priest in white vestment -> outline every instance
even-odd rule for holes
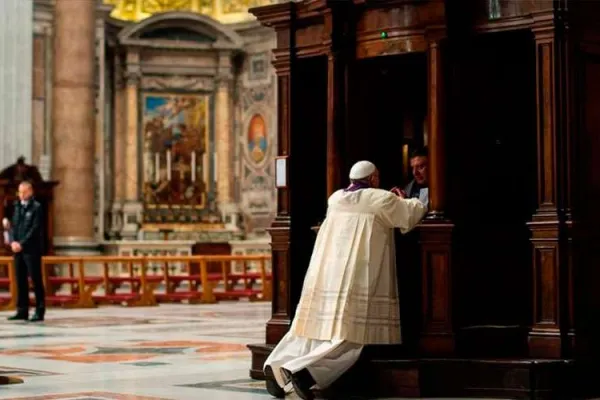
[[[427,207],[417,199],[404,199],[401,190],[388,191],[379,189],[379,172],[373,163],[362,160],[353,166],[350,172],[351,186],[333,193],[328,200],[327,215],[319,230],[295,316],[290,329],[270,354],[264,365],[268,391],[273,397],[284,398],[289,382],[301,399],[314,399],[311,389],[315,384],[321,389],[327,388],[357,361],[365,344],[401,344],[401,335],[393,228],[398,228],[404,233],[414,228],[425,215]]]

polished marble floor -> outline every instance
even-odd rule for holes
[[[270,303],[229,302],[212,305],[166,305],[144,308],[102,307],[96,309],[76,310],[50,309],[45,323],[39,324],[6,321],[7,313],[0,313],[0,375],[23,377],[24,383],[0,386],[0,399],[25,400],[51,399],[60,400],[262,400],[271,398],[264,389],[264,383],[250,380],[248,376],[250,356],[245,344],[264,341],[264,325],[270,315]],[[287,399],[298,399],[294,394]]]

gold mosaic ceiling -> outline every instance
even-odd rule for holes
[[[111,13],[112,17],[117,19],[136,22],[144,19],[154,14],[171,11],[189,11],[204,14],[209,16],[224,23],[233,23],[248,20],[252,18],[246,11],[250,8],[274,3],[278,0],[104,0],[104,3],[116,6]]]

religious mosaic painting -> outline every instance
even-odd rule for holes
[[[207,205],[207,187],[209,180],[209,158],[208,147],[209,117],[209,95],[155,94],[144,95],[143,102],[144,179],[145,222],[187,222],[186,217],[191,218],[199,210],[204,209]],[[173,209],[189,211],[186,213],[174,213]]]
[[[254,163],[259,164],[265,160],[268,148],[268,139],[266,122],[264,117],[260,114],[254,114],[250,120],[247,135],[247,144],[250,157]]]
[[[275,213],[276,201],[276,194],[272,169],[273,165],[273,155],[276,148],[276,131],[270,128],[275,126],[273,119],[273,109],[275,102],[274,81],[269,84],[249,87],[244,90],[242,97],[242,102],[244,117],[243,129],[240,133],[241,150],[242,155],[240,165],[241,172],[239,180],[240,206],[243,213],[246,232],[261,234],[271,223]],[[252,63],[246,65],[248,72],[252,71]]]

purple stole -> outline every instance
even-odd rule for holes
[[[362,189],[367,189],[371,187],[366,183],[360,182],[356,182],[354,183],[353,183],[344,190],[347,192],[353,192]]]

